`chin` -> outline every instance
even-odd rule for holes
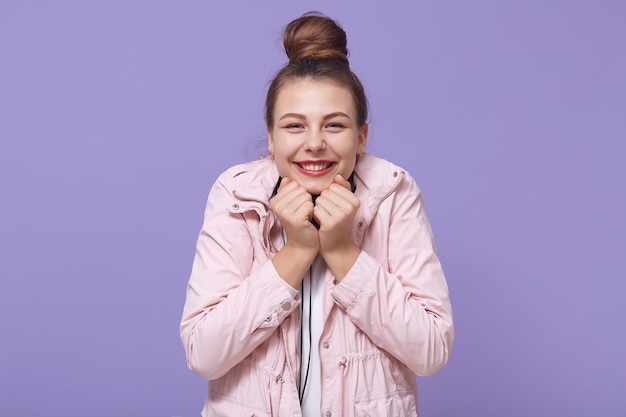
[[[321,194],[321,192],[325,189],[319,189],[315,188],[313,189],[307,189],[308,192],[312,195],[317,196]]]
[[[308,184],[304,185],[308,193],[315,195],[318,195],[323,191],[327,189],[331,185],[332,184],[329,182],[324,183]]]

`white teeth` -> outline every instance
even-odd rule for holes
[[[309,171],[320,171],[325,169],[328,168],[329,164],[321,164],[323,165],[317,164],[300,164],[303,169]]]

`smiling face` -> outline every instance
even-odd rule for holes
[[[354,100],[349,90],[330,81],[309,79],[299,79],[285,85],[278,94],[275,105],[273,126],[268,129],[268,151],[273,155],[280,175],[294,180],[313,194],[319,194],[331,185],[336,174],[340,174],[347,179],[354,169],[357,155],[364,151],[367,138],[368,125],[358,126]]]

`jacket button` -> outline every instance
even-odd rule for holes
[[[338,283],[338,282],[335,278],[333,281],[333,285],[337,285]]]
[[[272,319],[271,315],[270,317],[269,315],[265,320],[266,322],[270,322]]]
[[[329,349],[329,344],[328,342],[324,342],[323,344],[323,348],[325,349]]]
[[[232,205],[232,209],[234,210],[238,210],[239,208],[239,204],[236,203]]]
[[[287,301],[288,302],[284,302],[281,307],[285,311],[289,311],[291,308],[291,303]]]
[[[333,414],[329,411],[328,410],[325,414],[326,417],[331,417],[332,415]]]
[[[358,228],[362,228],[364,224],[362,221],[359,221],[358,224]]]
[[[398,172],[393,172],[393,174],[392,174],[394,178],[398,176]]]

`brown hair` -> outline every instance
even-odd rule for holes
[[[368,105],[363,86],[359,79],[350,69],[348,58],[347,40],[345,32],[336,22],[328,17],[316,12],[309,12],[289,23],[286,27],[283,34],[283,43],[289,62],[277,73],[268,90],[265,107],[265,117],[268,128],[272,128],[274,121],[274,106],[280,90],[289,82],[298,79],[310,78],[331,80],[348,89],[353,97],[357,114],[357,120],[358,126],[362,126],[366,123],[368,116]]]

